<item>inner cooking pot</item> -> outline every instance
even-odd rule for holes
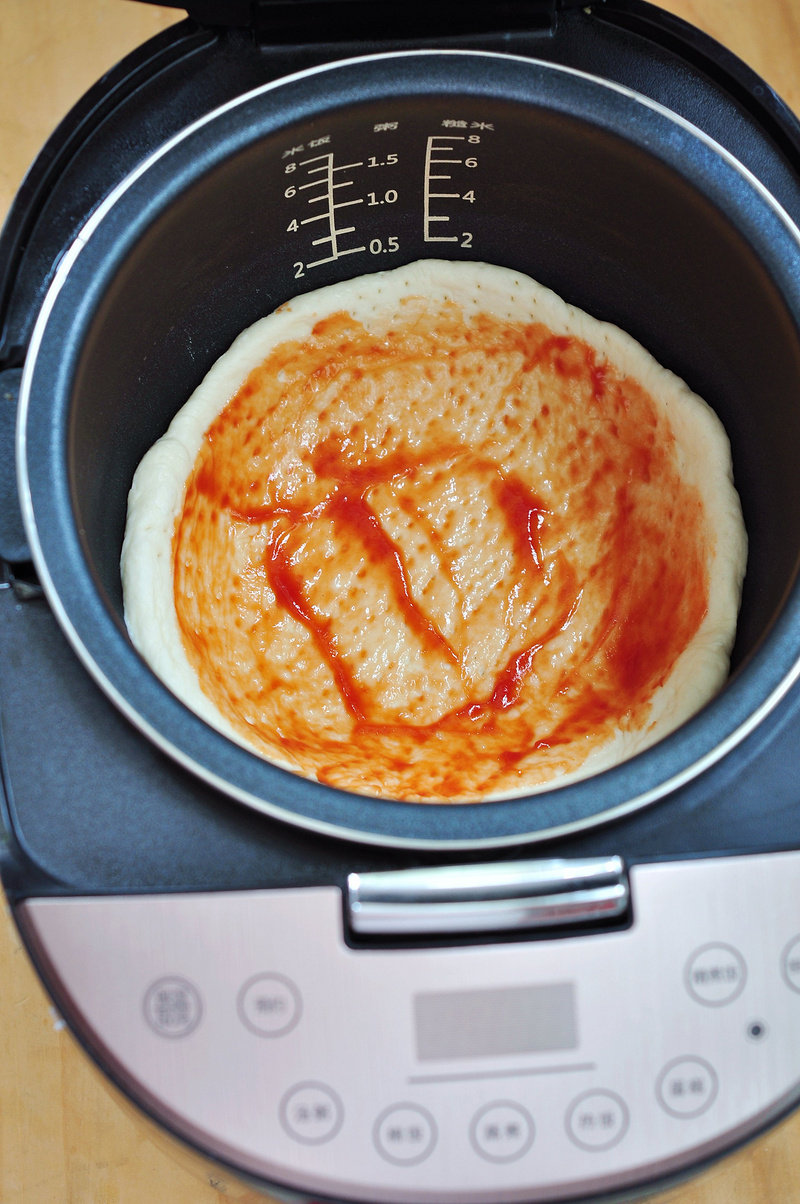
[[[18,453],[23,508],[38,570],[56,615],[93,676],[136,725],[185,766],[240,801],[304,826],[375,842],[465,846],[534,839],[624,814],[684,785],[743,739],[792,685],[800,660],[800,597],[796,583],[800,537],[800,246],[796,228],[757,181],[716,144],[670,112],[617,85],[558,66],[498,54],[430,51],[373,56],[314,69],[251,92],[190,127],[119,184],[66,255],[37,324],[23,383]],[[212,731],[175,699],[134,652],[123,623],[119,562],[129,488],[135,467],[209,368],[241,330],[294,295],[328,283],[430,257],[488,261],[527,273],[592,315],[619,324],[715,407],[727,430],[751,546],[730,682],[719,696],[669,738],[629,762],[591,779],[526,798],[466,805],[407,804],[347,794],[278,769]]]

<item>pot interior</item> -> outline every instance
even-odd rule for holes
[[[29,395],[28,473],[41,552],[64,610],[77,610],[83,589],[99,601],[86,625],[71,616],[81,644],[125,643],[119,563],[128,491],[135,467],[209,368],[242,329],[300,291],[424,258],[483,260],[525,272],[597,318],[617,323],[714,406],[728,433],[751,548],[730,680],[751,693],[709,726],[708,735],[661,758],[653,772],[664,779],[725,738],[787,673],[797,654],[794,636],[774,651],[769,641],[794,589],[800,551],[800,301],[796,295],[800,255],[793,231],[747,175],[692,130],[629,93],[553,67],[486,55],[410,55],[396,59],[390,77],[379,59],[344,65],[262,90],[197,127],[127,184],[94,222],[85,246],[64,278],[41,339]],[[658,785],[638,772],[635,783],[618,771],[574,812],[580,823]],[[339,234],[307,199],[326,172],[337,187],[330,195],[353,203],[336,211]],[[447,198],[432,198],[435,160],[448,160]],[[114,689],[125,694],[136,656],[128,644],[115,662],[129,667]],[[762,656],[786,662],[746,673]],[[562,792],[580,800],[580,786]],[[103,666],[101,679],[120,673]]]

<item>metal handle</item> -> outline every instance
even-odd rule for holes
[[[364,935],[425,935],[501,931],[548,927],[565,924],[585,924],[623,916],[629,905],[630,890],[627,875],[621,857],[537,860],[521,862],[450,866],[348,875],[346,899],[352,931]]]

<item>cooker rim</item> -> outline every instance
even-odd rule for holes
[[[23,370],[17,424],[16,453],[21,509],[35,567],[46,598],[61,629],[90,676],[134,727],[173,761],[227,797],[275,819],[326,836],[377,846],[431,850],[501,849],[525,843],[547,841],[611,823],[667,797],[717,764],[758,728],[800,678],[800,645],[788,670],[771,685],[766,696],[711,747],[677,771],[609,808],[547,827],[476,836],[411,836],[354,826],[310,816],[245,789],[196,758],[143,714],[97,659],[75,622],[54,577],[40,534],[28,455],[28,432],[36,368],[50,318],[78,258],[128,191],[158,163],[198,131],[257,97],[299,81],[386,60],[431,58],[484,59],[515,63],[546,72],[575,77],[629,99],[659,115],[707,148],[740,177],[785,229],[800,253],[800,228],[768,188],[735,155],[691,121],[633,88],[584,70],[528,56],[494,51],[452,48],[427,48],[378,52],[315,65],[261,84],[206,113],[172,136],[126,175],[93,211],[62,256],[38,314]],[[676,731],[640,755],[599,775],[537,794],[482,803],[414,804],[333,790],[338,797],[382,809],[399,808],[404,815],[419,806],[425,816],[433,810],[452,815],[539,801],[623,773],[644,756],[650,763],[686,729],[696,731],[704,719],[705,708]],[[228,740],[197,717],[146,667],[154,682],[188,718],[189,722],[287,779],[299,779],[296,774],[280,768]],[[795,578],[774,626],[779,628],[778,641],[785,640],[795,612],[800,616],[800,588]],[[317,791],[333,789],[299,776],[300,785]],[[109,633],[115,624],[108,613]],[[128,642],[128,654],[138,655]]]

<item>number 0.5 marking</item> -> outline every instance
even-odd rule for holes
[[[370,241],[369,248],[370,253],[374,255],[385,253],[393,253],[399,251],[399,240],[397,236],[388,236],[386,243],[380,238],[375,238]]]

